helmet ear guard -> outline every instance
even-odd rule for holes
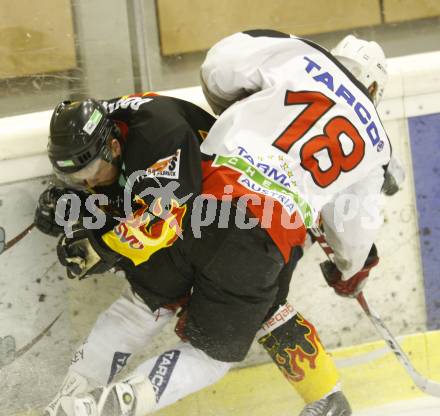
[[[369,90],[373,83],[377,85],[372,95],[373,103],[377,106],[383,95],[384,89],[388,78],[386,58],[383,50],[377,42],[359,39],[352,35],[348,35],[343,39],[338,44],[331,52],[355,77],[360,82]]]
[[[103,160],[116,166],[120,166],[121,162],[121,155],[114,157],[112,151],[112,145],[110,140],[109,142],[110,137],[118,142],[122,148],[122,143],[121,136],[119,128],[115,125],[110,134],[107,138],[102,148],[100,155]]]

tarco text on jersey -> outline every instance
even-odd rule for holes
[[[353,106],[355,112],[362,124],[366,126],[366,132],[373,146],[377,145],[377,150],[380,151],[383,149],[384,142],[381,140],[379,132],[374,121],[370,113],[360,101],[357,101],[355,96],[345,85],[341,84],[335,89],[334,78],[329,71],[324,71],[312,77],[317,82],[321,82],[332,92],[338,97],[344,99],[352,108]],[[305,69],[307,73],[311,75],[316,74],[317,71],[321,71],[322,67],[307,56],[304,56],[304,59],[307,63]]]

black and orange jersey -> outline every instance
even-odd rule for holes
[[[95,188],[95,192],[107,195],[109,199],[107,211],[112,217],[105,229],[100,231],[102,241],[109,248],[131,261],[124,262],[136,266],[147,261],[156,252],[171,245],[186,232],[191,232],[189,227],[191,207],[195,197],[200,194],[202,183],[200,144],[215,120],[210,114],[193,104],[179,99],[150,93],[131,95],[102,101],[110,116],[116,123],[121,131],[123,146],[121,173],[118,182],[111,186]]]

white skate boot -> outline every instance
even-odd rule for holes
[[[89,387],[89,384],[86,378],[73,371],[69,371],[64,380],[59,391],[53,400],[46,408],[42,416],[73,416],[73,396],[86,392]]]
[[[87,394],[75,398],[73,406],[74,410],[74,416],[142,416],[154,409],[156,402],[156,397],[151,383],[148,378],[137,376],[121,382],[114,383],[106,387],[100,387]]]

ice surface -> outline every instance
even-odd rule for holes
[[[371,408],[366,410],[355,412],[354,416],[440,416],[440,398],[430,398],[403,401],[375,408]]]

